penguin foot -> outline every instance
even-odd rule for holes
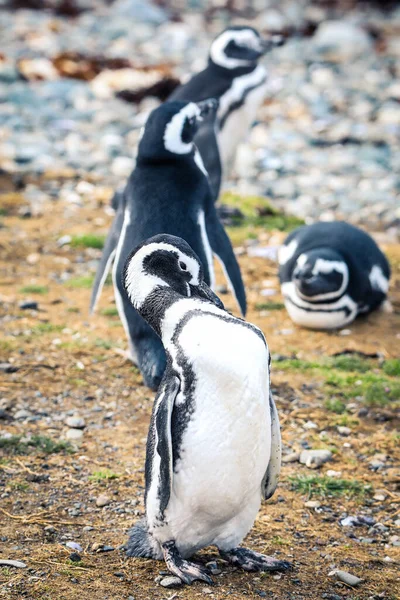
[[[290,562],[279,560],[245,548],[239,547],[226,551],[219,550],[221,557],[236,566],[238,566],[247,571],[283,571],[293,568]]]
[[[204,567],[183,559],[177,549],[174,541],[170,541],[163,544],[162,547],[165,561],[169,571],[180,578],[185,583],[191,585],[194,581],[199,580],[203,581],[211,585],[214,583],[208,573],[208,569]]]

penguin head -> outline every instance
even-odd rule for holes
[[[142,159],[163,158],[170,159],[172,155],[183,157],[192,154],[194,147],[193,139],[198,129],[198,125],[202,118],[215,116],[218,106],[218,100],[211,98],[198,103],[177,101],[164,103],[150,113],[142,132],[138,150],[138,162]]]
[[[218,307],[224,309],[223,304],[204,281],[203,269],[200,260],[186,241],[178,237],[165,234],[160,234],[148,239],[132,251],[125,264],[123,275],[123,283],[126,291],[134,307],[140,312],[151,296],[153,306],[157,295],[162,301],[166,288],[172,289],[182,297],[197,297],[212,303]]]
[[[226,29],[216,37],[211,46],[209,57],[211,62],[221,67],[231,70],[243,68],[254,68],[258,60],[262,55],[275,46],[282,45],[283,41],[282,36],[276,35],[270,37],[270,39],[263,39],[255,28],[247,26],[233,26]]]
[[[298,294],[302,298],[310,302],[331,299],[340,297],[346,289],[349,281],[349,274],[348,267],[342,256],[337,252],[328,248],[321,248],[309,251],[302,254],[298,257],[293,270],[292,278]]]

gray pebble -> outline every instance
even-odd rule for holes
[[[363,580],[347,572],[340,570],[334,570],[329,573],[329,577],[332,577],[352,587],[355,587],[359,585]]]
[[[180,586],[182,585],[182,580],[178,577],[173,576],[169,576],[164,578],[159,582],[162,587],[169,588]]]

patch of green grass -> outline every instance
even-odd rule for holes
[[[228,233],[233,243],[236,244],[242,243],[247,239],[256,238],[261,231],[270,230],[277,230],[289,232],[299,226],[304,224],[304,221],[291,215],[287,215],[275,208],[267,198],[259,196],[243,196],[229,192],[227,192],[222,195],[221,203],[239,209],[243,215],[243,218],[239,216],[231,218],[233,225],[227,228]]]
[[[344,375],[338,373],[332,372],[326,380],[326,392],[335,396],[340,396],[347,399],[352,399],[358,396],[362,396],[366,404],[370,406],[386,406],[392,401],[400,400],[400,383],[389,379],[379,374],[369,372],[361,375],[356,374]]]
[[[7,567],[0,567],[0,574],[4,576],[5,577],[11,576],[12,574],[12,569]]]
[[[83,387],[87,385],[87,383],[84,379],[78,378],[70,378],[69,380],[68,378],[68,383],[73,386],[78,387]]]
[[[105,237],[104,235],[88,234],[77,236],[73,236],[71,240],[71,247],[81,247],[101,249],[104,247]]]
[[[0,352],[10,352],[15,349],[15,343],[12,341],[1,339],[0,340]]]
[[[336,369],[343,371],[365,373],[371,369],[371,362],[355,354],[345,354],[337,356],[331,358],[331,366]]]
[[[19,491],[27,491],[29,488],[29,484],[25,482],[14,482],[14,481],[10,483],[9,486],[12,490]]]
[[[28,285],[21,288],[19,290],[20,293],[29,294],[47,294],[49,289],[45,286],[35,285],[31,284],[33,285]]]
[[[341,401],[340,399],[334,398],[330,398],[325,401],[324,405],[326,409],[337,414],[341,414],[345,412],[346,408],[346,404]]]
[[[78,289],[90,289],[92,288],[95,276],[93,275],[89,275],[85,276],[82,276],[69,279],[65,284],[68,287]],[[108,275],[105,281],[104,285],[108,286],[112,284],[112,276]]]
[[[274,363],[279,370],[289,371],[292,370],[301,371],[305,371],[315,369],[321,369],[326,368],[322,363],[303,360],[296,358],[291,359],[286,359],[277,361]]]
[[[270,301],[272,302],[257,303],[255,306],[256,309],[261,311],[262,310],[270,310],[268,311],[275,310],[281,310],[284,308],[284,304],[280,302],[274,302]]]
[[[327,497],[328,496],[354,496],[363,494],[369,489],[362,483],[356,480],[351,480],[339,479],[316,475],[299,475],[297,476],[289,477],[292,489],[302,494],[307,494],[310,499],[313,496]]]
[[[110,317],[114,317],[119,315],[118,310],[117,308],[113,307],[110,307],[103,309],[101,312],[102,315]]]
[[[65,327],[65,325],[57,325],[50,323],[39,323],[39,324],[32,327],[31,331],[33,335],[39,335],[48,333],[52,333],[61,332]]]
[[[93,474],[89,476],[89,479],[96,482],[107,481],[116,479],[121,476],[120,475],[106,468],[98,471],[93,472]]]
[[[387,360],[383,363],[382,368],[385,374],[391,376],[400,376],[400,359],[391,359]]]
[[[89,289],[92,287],[94,280],[94,275],[89,275],[87,276],[82,276],[69,279],[66,283],[67,287],[74,288],[78,288]]]
[[[66,309],[68,313],[79,313],[80,311],[81,310],[77,307],[69,307]]]
[[[58,453],[63,451],[72,452],[72,447],[70,443],[65,441],[55,441],[48,437],[47,436],[35,435],[28,439],[24,439],[22,436],[14,435],[8,438],[0,438],[0,448],[13,454],[27,454],[35,449],[46,454]]]
[[[99,348],[107,349],[107,350],[112,348],[113,346],[113,344],[106,340],[99,338],[97,338],[94,343],[95,346]]]

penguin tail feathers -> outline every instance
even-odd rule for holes
[[[128,541],[125,545],[127,557],[136,557],[158,559],[163,559],[163,554],[161,548],[157,541],[153,537],[148,530],[147,524],[145,520],[140,520],[129,530],[129,537]]]

